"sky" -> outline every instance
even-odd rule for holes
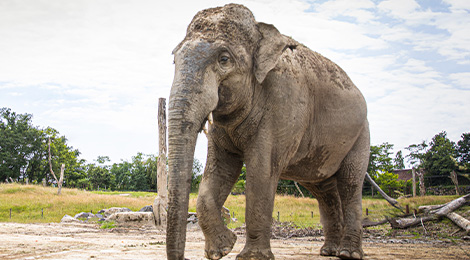
[[[228,1],[201,0],[197,1],[109,0],[0,0],[0,107],[7,107],[18,113],[33,114],[33,124],[43,128],[50,126],[66,136],[69,145],[81,152],[80,157],[92,162],[99,156],[109,156],[112,162],[129,160],[139,152],[146,154],[158,154],[158,132],[157,119],[158,99],[163,97],[168,99],[174,73],[172,50],[184,38],[187,26],[195,14],[202,9],[225,5]],[[330,0],[310,1],[290,0],[232,0],[248,7],[254,14],[257,21],[274,24],[280,32],[293,38],[330,59],[342,67],[362,92],[367,102],[372,144],[377,145],[386,142],[394,144],[394,153],[412,144],[431,140],[435,134],[446,130],[450,139],[457,142],[462,133],[470,132],[470,1],[466,0]],[[205,163],[207,140],[204,135],[200,133],[195,157]]]

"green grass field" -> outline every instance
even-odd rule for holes
[[[152,205],[157,194],[148,192],[92,192],[75,189],[62,188],[62,195],[57,195],[57,188],[34,185],[6,184],[0,184],[0,222],[39,223],[59,222],[65,214],[72,215],[82,212],[97,212],[103,208],[118,207],[126,207],[132,210],[136,211],[147,205]],[[301,227],[319,227],[320,221],[318,203],[315,199],[307,198],[298,198],[291,196],[276,195],[273,218],[277,220],[279,211],[279,219],[283,222],[292,222]],[[384,200],[377,198],[363,198],[363,217],[368,207],[369,218],[373,220],[382,220],[384,216],[399,213]],[[243,225],[245,218],[245,196],[241,195],[234,196],[230,195],[227,200],[225,205],[238,220],[236,223],[230,223],[228,227],[233,228]],[[456,198],[456,196],[426,196],[428,197],[407,198],[399,201],[402,206],[408,204],[412,210],[421,205],[441,204]],[[191,194],[190,199],[189,211],[196,211],[196,204],[197,194]]]

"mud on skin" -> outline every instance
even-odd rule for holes
[[[176,69],[169,102],[169,200],[167,238],[167,257],[171,260],[184,258],[186,223],[192,164],[197,135],[209,115],[213,115],[213,123],[208,126],[208,156],[198,198],[197,209],[202,230],[205,236],[205,252],[208,259],[218,259],[229,253],[235,242],[233,234],[223,226],[220,210],[238,177],[244,162],[247,170],[246,197],[246,241],[244,250],[238,255],[238,259],[274,259],[270,244],[270,231],[275,191],[279,178],[295,180],[318,196],[322,221],[325,231],[325,246],[318,254],[336,255],[346,259],[359,259],[363,257],[361,234],[361,196],[362,184],[369,157],[369,132],[365,100],[360,92],[342,69],[326,58],[281,33],[272,25],[256,21],[251,11],[242,5],[231,4],[220,7],[204,10],[196,14],[188,27],[186,37],[173,51]]]

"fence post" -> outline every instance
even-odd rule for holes
[[[278,222],[280,222],[280,213],[278,210],[277,215]]]
[[[154,201],[153,206],[153,212],[155,216],[155,221],[158,226],[166,226],[167,222],[167,218],[168,194],[168,174],[166,169],[167,153],[167,146],[166,139],[167,135],[166,118],[166,98],[159,98],[158,117],[159,148],[159,152],[157,166],[157,197]]]
[[[10,220],[12,216],[12,209],[10,207]]]

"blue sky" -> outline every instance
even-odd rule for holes
[[[205,8],[223,5],[229,1],[160,1],[67,0],[1,0],[0,8],[0,107],[9,107],[16,112],[34,114],[33,123],[42,127],[51,126],[69,139],[69,144],[81,151],[81,157],[91,162],[99,155],[107,155],[116,163],[121,159],[128,160],[139,152],[157,154],[157,109],[159,96],[168,98],[174,72],[172,49],[184,38],[186,27],[196,12]],[[274,24],[282,34],[288,35],[339,64],[362,91],[367,101],[372,145],[387,142],[395,144],[395,152],[411,144],[430,139],[440,131],[447,131],[451,140],[458,141],[462,133],[470,130],[470,1],[464,0],[443,1],[429,0],[372,0],[301,1],[293,0],[246,0],[237,2],[250,8],[258,21]],[[200,135],[195,156],[204,162],[207,142],[204,136]]]

